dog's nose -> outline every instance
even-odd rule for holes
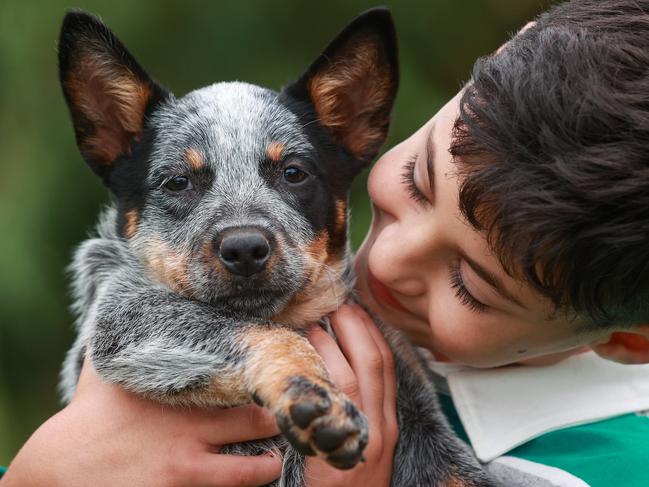
[[[268,240],[260,230],[252,228],[238,228],[225,231],[218,246],[218,255],[225,268],[231,273],[247,277],[259,272],[263,269],[271,254],[271,246]]]

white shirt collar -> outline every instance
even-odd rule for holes
[[[510,366],[491,369],[476,369],[437,362],[432,363],[433,370],[446,378],[454,404],[478,458],[484,462],[492,460],[519,445],[550,431],[628,413],[649,409],[649,364],[632,366],[617,364],[603,359],[591,352],[571,357],[557,364],[549,366]]]

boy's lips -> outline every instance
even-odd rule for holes
[[[383,284],[373,275],[369,269],[367,271],[367,282],[371,293],[378,302],[404,312],[409,312],[391,293],[387,287]]]

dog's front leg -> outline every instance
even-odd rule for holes
[[[184,298],[160,287],[117,274],[101,288],[92,316],[94,332],[87,352],[101,377],[163,403],[229,407],[255,401],[271,410],[276,416],[280,429],[295,448],[303,454],[321,456],[338,468],[350,468],[359,461],[368,440],[366,419],[346,396],[330,382],[323,361],[307,340],[294,330],[278,324],[245,322],[226,317],[207,304]]]
[[[362,453],[368,441],[368,428],[366,418],[347,397],[331,383],[321,358],[305,338],[288,328],[280,327],[260,326],[248,329],[242,335],[242,343],[246,350],[244,376],[249,389],[254,392],[253,399],[259,404],[266,406],[275,413],[280,429],[296,450],[305,455],[318,455],[334,466],[341,468],[351,468],[361,459]]]

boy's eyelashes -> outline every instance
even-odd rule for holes
[[[401,179],[402,183],[405,185],[411,199],[423,206],[430,203],[427,197],[418,187],[415,180],[415,174],[416,164],[418,157],[417,153],[406,160],[402,170]]]
[[[462,305],[466,306],[472,311],[479,313],[486,311],[489,307],[475,298],[466,287],[461,273],[460,264],[460,260],[454,260],[449,267],[449,275],[451,286],[451,288],[455,290],[455,295]]]
[[[455,295],[462,305],[466,306],[472,311],[480,313],[487,310],[489,306],[479,301],[470,293],[465,284],[460,269],[460,259],[453,261],[449,267],[449,275],[451,288],[455,290]],[[402,170],[401,181],[405,185],[410,197],[421,206],[426,206],[431,204],[428,198],[419,188],[416,183],[415,178],[416,163],[419,157],[417,153],[406,160]]]

